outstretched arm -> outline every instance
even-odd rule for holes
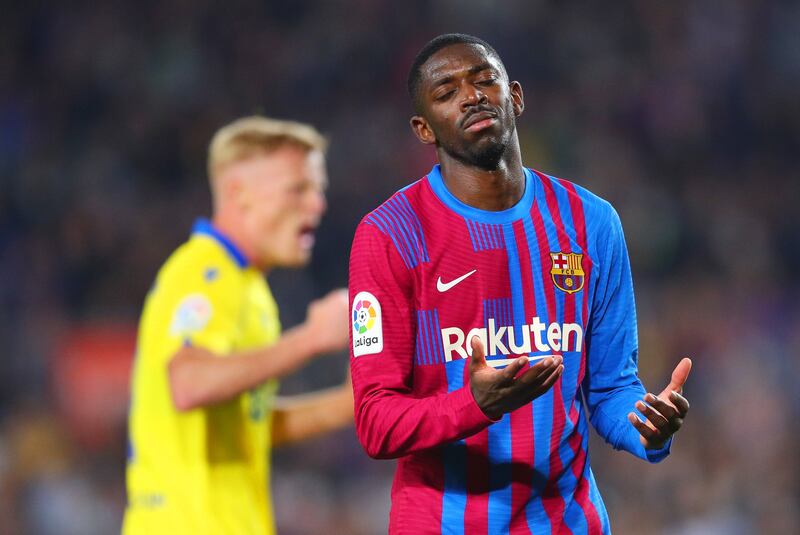
[[[680,363],[673,374],[673,382],[659,397],[647,395],[638,375],[638,348],[636,314],[630,265],[620,221],[615,211],[609,207],[609,220],[599,241],[599,272],[595,289],[587,341],[587,372],[582,385],[592,424],[601,436],[616,449],[622,449],[651,462],[658,462],[668,455],[672,436],[679,427],[686,412],[680,399],[670,398],[670,390],[680,389],[687,378],[691,363],[687,358]],[[649,424],[633,425],[631,410],[645,409]]]
[[[226,401],[272,378],[277,378],[288,374],[318,355],[345,348],[347,340],[347,303],[346,290],[336,290],[309,306],[306,323],[285,332],[273,346],[248,351],[221,354],[199,346],[188,344],[178,350],[168,364],[168,375],[173,401],[178,410],[185,411]]]

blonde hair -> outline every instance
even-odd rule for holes
[[[300,122],[279,120],[260,116],[249,116],[234,121],[218,130],[211,140],[208,157],[208,168],[209,178],[213,179],[223,167],[232,163],[244,160],[258,154],[268,154],[287,145],[294,146],[310,151],[318,150],[324,153],[327,148],[327,140],[312,126]]]

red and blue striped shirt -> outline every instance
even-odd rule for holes
[[[448,191],[436,165],[427,176],[398,192],[362,220],[356,232],[350,262],[351,324],[351,361],[358,438],[372,458],[398,458],[388,532],[399,534],[581,534],[610,533],[608,516],[589,465],[587,416],[599,434],[616,449],[623,449],[654,463],[668,455],[669,445],[658,451],[645,450],[626,416],[646,393],[637,375],[637,339],[635,306],[629,260],[619,217],[610,204],[577,185],[527,169],[524,195],[512,208],[494,213],[465,205]],[[493,423],[474,402],[468,383],[469,340],[476,335],[482,338],[489,364],[499,367],[524,354],[532,363],[548,355],[563,355],[565,368],[562,376],[549,392]]]

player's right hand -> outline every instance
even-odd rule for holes
[[[349,333],[349,304],[348,293],[346,289],[338,289],[332,291],[324,297],[309,303],[305,325],[312,339],[317,353],[323,353],[341,350],[347,346]]]
[[[483,344],[478,336],[471,338],[472,354],[469,364],[470,385],[473,397],[486,416],[493,420],[497,420],[504,414],[512,411],[530,402],[543,394],[554,385],[563,372],[563,357],[559,356],[546,357],[517,377],[517,373],[530,363],[526,357],[520,357],[501,370],[495,369],[487,364]]]

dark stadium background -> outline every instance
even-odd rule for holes
[[[359,218],[401,186],[425,174],[434,156],[411,136],[405,78],[412,56],[429,38],[446,31],[471,32],[492,42],[525,90],[527,109],[518,126],[526,164],[575,181],[610,200],[621,213],[631,254],[638,300],[642,377],[652,390],[664,386],[673,365],[686,354],[696,363],[686,391],[693,408],[668,460],[654,467],[595,442],[590,453],[616,534],[784,534],[800,532],[800,469],[798,464],[800,401],[800,284],[800,4],[791,1],[731,0],[585,2],[460,0],[385,2],[263,2],[191,0],[120,2],[5,2],[0,9],[0,513],[0,533],[87,535],[116,533],[123,509],[127,383],[136,323],[144,295],[163,259],[186,237],[195,216],[209,214],[204,150],[215,129],[236,117],[255,112],[313,122],[331,138],[329,207],[310,270],[273,273],[271,280],[287,327],[301,320],[308,300],[346,282],[349,243]],[[275,456],[273,487],[280,534],[368,535],[385,532],[393,462],[368,460],[350,430]],[[284,385],[287,393],[338,383],[344,372],[344,354],[312,364]]]

